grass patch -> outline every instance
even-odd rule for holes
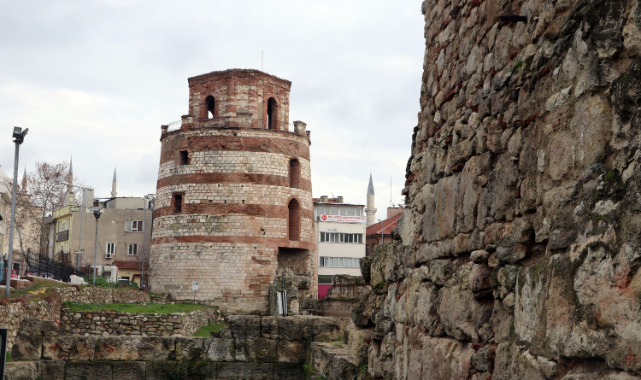
[[[211,333],[219,332],[219,331],[223,330],[225,326],[224,322],[219,322],[215,323],[211,323],[206,326],[204,326],[197,330],[192,336],[197,337],[202,337],[209,338],[211,335]]]
[[[186,303],[166,304],[156,304],[152,303],[144,305],[130,304],[82,304],[68,301],[64,303],[64,306],[68,308],[73,312],[100,311],[113,311],[133,313],[166,314],[186,312],[190,312],[199,310],[203,310],[210,307],[206,305]]]
[[[7,351],[6,354],[6,362],[11,362],[12,360],[12,355],[10,351]]]

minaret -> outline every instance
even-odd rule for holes
[[[116,166],[114,169],[114,173],[113,177],[112,186],[111,197],[115,198],[117,194],[116,188],[117,188],[116,170]]]
[[[67,188],[67,193],[65,199],[65,206],[75,205],[75,197],[73,191],[73,187],[70,185],[73,185],[73,175],[72,158],[71,156],[67,177],[67,181],[68,185]]]
[[[26,193],[27,189],[27,174],[26,163],[25,166],[24,173],[22,179],[21,191],[22,193]]]
[[[369,182],[367,194],[367,206],[365,210],[366,216],[366,225],[369,226],[376,222],[376,213],[377,209],[375,207],[375,195],[372,177],[371,172]]]
[[[68,171],[67,178],[67,183],[69,184],[67,188],[67,192],[70,193],[74,192],[73,191],[73,189],[71,185],[73,185],[73,174],[72,157],[71,157]]]

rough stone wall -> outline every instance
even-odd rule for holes
[[[53,292],[44,299],[40,300],[35,300],[27,299],[8,304],[4,303],[0,304],[0,328],[9,328],[8,347],[9,351],[12,347],[18,330],[25,318],[33,318],[60,323],[61,319],[61,309],[64,302],[69,301],[81,303],[145,303],[149,302],[149,294],[138,290],[122,289],[106,289],[102,288],[67,286],[68,287],[53,288]]]
[[[43,320],[56,321],[60,321],[60,311],[62,304],[60,297],[52,297],[51,299],[34,302],[19,302],[7,304],[0,304],[0,328],[8,328],[8,341],[7,350],[11,349],[16,339],[18,328],[24,319],[29,318],[35,318]]]
[[[361,327],[374,326],[374,335],[369,347],[369,372],[375,379],[641,379],[641,286],[639,228],[641,221],[641,154],[640,145],[641,59],[639,55],[641,14],[638,0],[585,0],[463,1],[427,0],[423,2],[426,44],[419,123],[412,138],[412,154],[407,167],[406,204],[393,244],[380,248],[370,262],[372,293],[365,297],[354,319]]]
[[[291,83],[254,70],[229,70],[190,78],[190,115],[184,116],[181,129],[169,132],[163,131],[152,246],[152,254],[158,258],[156,272],[150,281],[152,292],[170,292],[175,299],[195,299],[227,309],[228,313],[258,311],[267,313],[269,306],[269,287],[285,260],[278,260],[282,248],[288,249],[288,260],[296,256],[296,274],[309,276],[312,289],[316,289],[317,276],[309,152],[310,139],[303,122],[292,133],[287,130],[289,89]],[[267,100],[270,96],[277,100],[278,129],[266,129]],[[216,111],[212,120],[202,113],[206,97],[211,95],[216,98]],[[298,226],[290,227],[290,202],[298,202]],[[290,160],[298,160],[300,177],[290,183]],[[192,281],[199,281],[199,291],[194,295],[191,286]],[[182,196],[179,212],[176,208],[176,193]],[[290,230],[300,232],[299,237],[290,239]]]
[[[327,296],[317,303],[314,313],[315,315],[332,316],[351,317],[353,309],[358,306],[359,299],[364,295],[369,294],[371,288],[369,284],[364,281],[362,277],[357,277],[346,275],[335,275],[333,279],[332,287],[328,291]]]
[[[62,331],[54,323],[27,318],[18,335],[19,342],[13,347],[12,352],[15,363],[10,363],[6,380],[33,380],[37,379],[60,380],[69,379],[80,380],[83,376],[88,379],[120,380],[125,379],[216,379],[220,380],[265,379],[304,380],[303,365],[308,356],[308,348],[311,342],[336,341],[343,333],[341,323],[334,318],[311,317],[286,317],[228,316],[225,322],[228,327],[211,338],[177,337],[140,337],[128,336],[106,337],[61,335]]]
[[[124,288],[120,289],[113,289],[94,287],[66,286],[68,287],[53,288],[53,291],[62,296],[62,302],[93,303],[110,304],[114,303],[135,304],[142,304],[150,302],[150,298],[149,293],[137,290]]]
[[[201,327],[217,320],[217,314],[215,310],[207,308],[207,309],[186,313],[158,314],[130,313],[111,311],[81,312],[71,312],[65,309],[61,314],[61,324],[60,329],[62,333],[72,335],[90,335],[101,336],[124,335],[157,336],[170,336],[177,335],[190,336]]]

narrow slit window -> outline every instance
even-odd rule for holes
[[[182,209],[183,195],[181,194],[174,194],[174,200],[173,198],[174,208],[174,212],[175,214],[179,214],[182,213]]]
[[[189,165],[190,161],[189,156],[189,154],[187,150],[185,150],[179,152],[180,156],[179,164],[180,166]]]

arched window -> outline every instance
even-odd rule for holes
[[[291,188],[299,188],[300,184],[300,164],[298,160],[296,159],[291,159],[289,165],[290,187]]]
[[[277,104],[275,99],[273,98],[269,98],[267,108],[267,123],[268,129],[278,129],[277,126]]]
[[[298,241],[300,238],[300,207],[299,203],[296,199],[292,199],[288,204],[289,214],[288,222],[289,238],[290,241]]]
[[[205,100],[205,104],[207,108],[207,119],[213,119],[215,116],[215,101],[214,97],[210,95]]]

